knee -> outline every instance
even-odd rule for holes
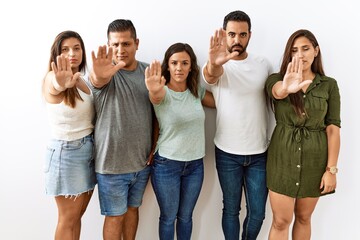
[[[295,220],[296,222],[301,224],[304,225],[310,224],[311,220],[311,215],[303,214],[295,214]]]
[[[292,221],[292,219],[276,217],[274,216],[273,220],[272,225],[273,228],[279,231],[282,231],[288,229]]]

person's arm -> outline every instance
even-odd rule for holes
[[[113,53],[113,49],[110,47],[107,52],[107,47],[106,45],[98,47],[98,51],[96,57],[94,51],[91,52],[92,58],[92,62],[93,66],[89,76],[90,81],[93,86],[97,88],[100,88],[109,83],[113,75],[119,70],[125,66],[125,63],[121,61],[118,64],[114,65],[112,61]]]
[[[147,165],[152,165],[154,157],[154,155],[158,139],[159,135],[159,125],[158,121],[154,112],[153,113],[153,130],[152,141],[152,145],[150,153],[147,160]]]
[[[207,83],[212,84],[216,83],[222,74],[224,70],[222,65],[228,61],[232,58],[238,55],[238,52],[228,53],[226,47],[227,47],[226,42],[226,33],[224,29],[216,30],[214,36],[212,36],[210,40],[209,55],[209,59],[206,65],[203,70],[204,77]]]
[[[337,165],[339,152],[340,150],[340,128],[335,125],[331,124],[326,127],[327,140],[328,150],[328,156],[327,167],[336,167]],[[323,189],[322,193],[326,193],[335,190],[336,186],[336,174],[333,174],[329,171],[327,169],[323,175],[321,182],[320,189],[324,188]]]
[[[272,91],[273,97],[276,99],[283,99],[287,97],[290,93],[295,93],[297,92],[305,86],[311,84],[313,80],[303,80],[302,77],[302,73],[303,67],[302,60],[298,57],[293,57],[292,62],[289,63],[287,69],[286,73],[283,79],[283,81],[279,81],[273,86]]]
[[[164,99],[166,92],[165,88],[164,87],[166,82],[165,78],[161,75],[161,65],[159,61],[153,61],[145,70],[145,83],[147,88],[149,92],[149,96],[150,100],[153,104],[159,104]]]
[[[202,102],[202,105],[206,107],[212,108],[216,108],[215,101],[213,95],[210,91],[206,90],[205,93],[205,95],[201,102]]]

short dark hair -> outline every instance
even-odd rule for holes
[[[135,41],[137,38],[136,30],[131,20],[123,19],[116,19],[108,25],[107,36],[109,40],[109,33],[112,32],[121,32],[130,31],[131,35],[131,36]]]
[[[250,33],[251,31],[251,22],[250,18],[245,12],[238,10],[231,12],[224,17],[223,25],[223,29],[226,30],[227,24],[229,21],[246,22],[248,23],[248,29]]]

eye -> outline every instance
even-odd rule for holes
[[[247,35],[247,33],[241,33],[240,36],[241,38],[245,38]]]
[[[61,52],[67,52],[68,50],[68,48],[63,48],[62,47]]]
[[[235,34],[231,32],[230,33],[229,31],[228,36],[233,38],[234,36],[235,38]]]

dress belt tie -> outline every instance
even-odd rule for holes
[[[324,129],[310,129],[304,126],[295,126],[286,124],[282,122],[277,122],[277,124],[282,125],[286,127],[290,128],[293,130],[293,134],[292,135],[294,140],[299,143],[302,139],[303,137],[307,139],[309,136],[310,132],[317,132],[324,131]]]

